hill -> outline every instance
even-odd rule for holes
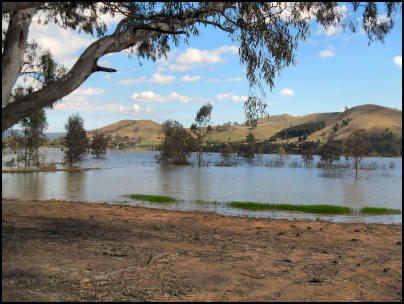
[[[92,131],[88,132],[90,138],[97,131],[105,133],[110,135],[114,137],[127,137],[130,139],[136,139],[141,142],[144,141],[153,142],[157,142],[160,138],[162,134],[161,131],[161,126],[159,123],[149,120],[122,120],[117,122]]]
[[[307,140],[311,141],[322,140],[326,140],[331,134],[337,139],[345,139],[354,129],[363,128],[370,132],[376,132],[385,130],[387,128],[398,135],[402,135],[402,111],[372,104],[367,104],[348,109],[343,112],[317,113],[296,117],[286,114],[269,116],[258,121],[257,129],[250,129],[244,125],[227,123],[222,125],[214,126],[209,141],[216,142],[227,142],[244,140],[250,130],[258,140],[268,139],[280,131],[287,128],[304,124],[324,121],[326,127],[308,136]],[[126,137],[133,139],[150,142],[158,142],[161,137],[161,125],[156,122],[148,120],[123,120],[89,132],[90,137],[96,130],[104,132],[114,136]],[[291,140],[297,140],[297,138]]]

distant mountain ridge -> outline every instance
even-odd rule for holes
[[[268,139],[275,134],[283,129],[306,123],[324,121],[326,127],[308,136],[307,141],[313,141],[320,140],[325,141],[332,134],[335,139],[345,139],[354,129],[363,128],[369,132],[380,132],[387,128],[394,133],[400,135],[402,134],[402,111],[377,105],[369,104],[359,106],[353,107],[342,112],[315,113],[297,117],[286,114],[269,116],[258,121],[258,126],[254,129],[249,129],[248,126],[242,125],[226,124],[217,126],[213,126],[213,132],[210,136],[209,141],[218,142],[226,142],[244,140],[249,132],[251,131],[258,140]],[[101,131],[113,136],[127,137],[141,141],[158,142],[162,137],[161,128],[161,124],[150,120],[122,120],[115,123],[88,132],[90,137],[96,131]]]
[[[64,137],[66,133],[64,132],[45,132],[45,135],[47,138],[52,140],[55,139],[62,137]],[[7,130],[2,133],[2,137],[6,137],[10,134],[11,130]],[[23,131],[21,130],[15,130],[19,135],[23,135]]]

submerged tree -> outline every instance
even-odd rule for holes
[[[221,156],[226,160],[228,160],[231,156],[233,152],[233,149],[231,145],[227,143],[225,143],[223,147],[220,151]]]
[[[188,159],[195,147],[195,141],[191,135],[187,132],[179,122],[171,120],[166,120],[162,125],[162,132],[164,136],[164,140],[160,148],[160,162],[162,165],[173,164],[180,165],[189,164]]]
[[[199,167],[201,164],[201,158],[203,151],[203,146],[207,137],[213,130],[211,126],[210,126],[212,110],[212,104],[205,104],[198,111],[195,119],[195,123],[192,124],[190,128],[191,132],[196,136],[196,138],[198,165]]]
[[[107,148],[110,140],[110,136],[108,136],[101,132],[95,132],[93,136],[91,144],[90,143],[91,154],[95,155],[96,159],[103,157],[106,153]]]
[[[358,165],[361,161],[364,156],[366,156],[369,147],[369,143],[368,136],[366,130],[362,129],[356,129],[349,135],[345,143],[345,154],[350,157],[354,160],[355,170],[355,178],[357,181],[358,175]]]
[[[341,143],[335,140],[330,138],[327,142],[319,147],[319,154],[321,161],[325,162],[326,165],[332,165],[332,164],[335,160],[339,160],[341,155],[342,155],[343,149]]]
[[[47,127],[46,115],[44,108],[34,113],[30,116],[23,119],[20,123],[23,133],[22,141],[23,155],[24,166],[27,167],[33,165],[38,166],[40,165],[39,156],[39,147],[46,142],[46,137],[44,132]]]
[[[246,137],[246,143],[242,145],[239,146],[239,148],[238,155],[242,156],[244,158],[251,159],[255,157],[256,147],[256,140],[254,135],[253,135],[250,131]]]
[[[256,114],[265,109],[265,103],[255,95],[257,87],[262,97],[267,93],[263,84],[267,84],[270,89],[274,89],[274,78],[286,67],[295,63],[295,55],[299,42],[306,39],[310,35],[309,26],[311,21],[318,22],[323,28],[340,26],[354,32],[359,28],[358,15],[361,15],[361,27],[367,35],[370,42],[377,40],[383,42],[384,37],[393,27],[393,16],[400,4],[396,2],[385,3],[385,11],[380,19],[380,7],[373,2],[362,3],[356,2],[352,3],[352,9],[344,10],[335,2],[145,2],[2,2],[2,19],[8,22],[8,27],[3,31],[2,76],[2,128],[3,132],[22,119],[41,109],[52,105],[78,88],[94,72],[117,72],[112,68],[98,66],[99,59],[104,55],[129,50],[138,57],[155,60],[162,56],[166,56],[172,45],[177,46],[183,42],[187,43],[190,37],[199,35],[198,25],[211,26],[228,34],[233,42],[239,43],[235,48],[239,52],[241,64],[245,65],[246,76],[250,84],[249,97],[245,105],[247,121],[254,125],[257,118]],[[27,41],[30,24],[37,13],[46,22],[52,21],[65,28],[96,34],[99,38],[85,49],[71,69],[63,73],[27,95],[12,99],[13,89],[18,78],[22,76],[25,68],[32,66],[32,62],[24,60],[30,42]],[[122,18],[114,30],[108,35],[106,26],[102,19],[105,14],[115,15],[119,14]],[[41,70],[48,70],[42,68],[46,62],[37,67]]]
[[[83,155],[87,154],[88,143],[88,139],[84,127],[84,123],[83,119],[78,115],[80,114],[76,114],[69,117],[65,128],[67,132],[64,139],[65,153],[64,160],[70,167],[74,163],[78,161],[82,160]]]

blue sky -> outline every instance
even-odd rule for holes
[[[175,119],[187,127],[191,124],[197,111],[205,102],[213,103],[213,124],[219,124],[230,121],[244,122],[243,101],[248,94],[249,87],[244,72],[244,68],[239,62],[237,45],[231,42],[226,33],[210,28],[201,28],[200,36],[191,38],[188,45],[182,45],[171,50],[167,60],[160,60],[155,63],[143,59],[140,66],[138,59],[121,53],[101,58],[99,64],[117,69],[118,73],[94,73],[74,92],[56,104],[53,110],[47,110],[48,132],[63,132],[68,116],[77,112],[84,118],[86,130],[90,130],[124,119],[149,119],[159,122],[169,119]],[[384,44],[376,42],[368,46],[367,36],[361,30],[354,34],[349,32],[344,33],[338,29],[321,30],[317,24],[312,25],[310,38],[299,46],[296,54],[297,64],[284,69],[281,76],[275,78],[275,87],[271,92],[268,87],[265,100],[268,104],[267,113],[271,115],[287,113],[293,115],[303,115],[312,113],[340,111],[345,106],[351,107],[367,103],[402,109],[402,20],[400,8],[393,31],[386,36]],[[80,34],[54,27],[46,28],[36,25],[32,29],[32,37],[55,53],[56,58],[69,67],[85,47],[96,39],[90,35]],[[116,20],[113,17],[105,21],[113,31]]]

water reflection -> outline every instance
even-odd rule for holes
[[[354,177],[354,169],[342,170],[313,168],[305,168],[299,155],[289,155],[283,167],[264,165],[276,162],[277,155],[262,155],[262,160],[248,164],[238,157],[231,158],[230,162],[237,162],[237,166],[215,166],[214,164],[222,161],[220,154],[206,154],[203,159],[210,165],[205,167],[189,166],[160,167],[154,159],[159,152],[109,151],[105,159],[99,160],[88,158],[80,163],[81,168],[98,167],[103,169],[78,172],[59,172],[16,174],[2,174],[3,197],[14,197],[47,199],[51,198],[98,201],[123,201],[122,194],[134,193],[168,195],[181,200],[178,204],[164,205],[164,208],[193,209],[200,209],[237,215],[264,216],[276,217],[280,216],[299,217],[300,215],[285,213],[246,212],[229,208],[222,202],[235,201],[250,201],[283,204],[325,204],[342,205],[354,208],[373,206],[401,209],[402,197],[402,163],[401,158],[390,159],[380,158],[367,158],[363,162],[379,169],[375,170],[360,170],[357,182]],[[63,157],[63,152],[53,149],[43,151],[50,161],[60,161]],[[394,160],[395,166],[389,165]],[[401,222],[401,216],[397,219]]]
[[[85,197],[86,181],[86,176],[88,171],[84,171],[82,172],[65,172],[64,177],[64,195],[66,198],[73,199],[79,199]]]

